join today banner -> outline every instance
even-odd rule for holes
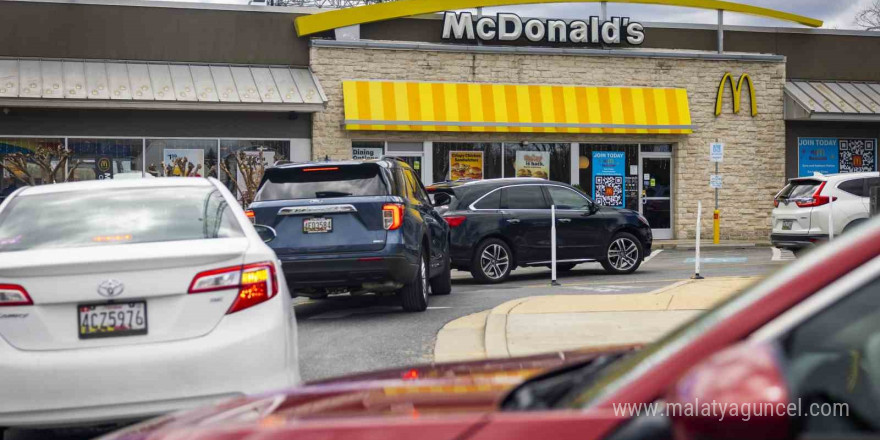
[[[798,138],[798,177],[812,176],[815,171],[824,174],[872,171],[877,171],[876,151],[877,147],[877,139],[839,138]]]
[[[624,189],[625,173],[625,152],[611,151],[592,151],[592,178],[593,188],[592,193],[597,204],[605,206],[621,207],[625,206],[625,193]]]

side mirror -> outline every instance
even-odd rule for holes
[[[770,344],[743,343],[721,351],[695,366],[679,380],[666,396],[667,414],[671,418],[675,439],[768,439],[789,438],[791,421],[789,415],[797,410],[796,404],[791,403],[790,394],[780,363],[781,356],[777,346]]]
[[[277,237],[277,232],[272,228],[268,226],[264,225],[254,225],[254,228],[264,243],[269,243]]]
[[[449,205],[452,201],[452,197],[446,193],[439,192],[434,194],[433,199],[434,206],[438,207],[441,206],[445,206]]]

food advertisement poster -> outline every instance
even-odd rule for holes
[[[550,152],[528,151],[516,151],[515,167],[516,177],[533,177],[545,179],[549,179],[549,172]]]
[[[483,152],[479,151],[450,151],[449,155],[450,173],[450,180],[454,181],[466,178],[479,180],[483,179],[483,167],[484,161]]]
[[[205,174],[204,161],[204,150],[200,149],[163,149],[163,161],[164,165],[173,165],[172,176],[179,176],[188,175],[184,171],[180,169],[180,165],[183,161],[181,159],[186,158],[186,169],[192,168],[193,170],[189,175],[193,177],[201,177]]]
[[[599,205],[608,206],[621,207],[625,206],[625,199],[624,182],[626,170],[625,163],[625,152],[609,151],[592,151],[592,176],[594,201]]]

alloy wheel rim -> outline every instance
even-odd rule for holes
[[[617,270],[627,270],[633,267],[638,261],[639,253],[637,245],[631,240],[627,238],[618,238],[609,246],[607,258],[610,264]]]
[[[481,255],[480,262],[481,268],[484,275],[493,280],[501,279],[507,271],[510,263],[507,251],[501,246],[497,244],[491,244],[485,248]]]
[[[420,269],[422,293],[424,298],[427,299],[428,293],[428,285],[426,273],[426,266],[423,258],[421,261],[419,271]]]

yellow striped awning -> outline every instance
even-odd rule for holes
[[[346,130],[466,132],[592,133],[619,134],[687,134],[693,132],[686,89],[672,88],[561,86],[423,82],[370,81],[343,81]]]

